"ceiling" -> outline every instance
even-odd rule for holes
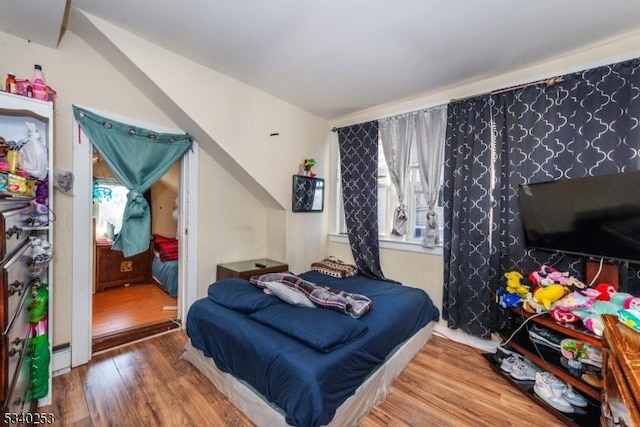
[[[285,0],[259,1],[255,0],[21,0],[5,4],[0,19],[0,30],[50,46],[56,46],[60,35],[65,7],[75,7],[102,18],[130,32],[325,118],[332,119],[362,110],[440,91],[445,88],[497,75],[542,62],[602,41],[640,30],[640,2],[625,0],[544,0],[528,1],[500,0]],[[34,6],[41,12],[34,16]]]

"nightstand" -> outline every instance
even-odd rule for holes
[[[240,278],[249,279],[251,276],[269,273],[286,272],[289,270],[288,264],[268,259],[257,259],[253,260],[242,261],[217,265],[217,281],[226,278]]]

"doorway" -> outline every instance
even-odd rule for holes
[[[92,215],[93,223],[92,239],[94,260],[92,310],[92,353],[98,352],[179,327],[177,316],[178,272],[177,209],[180,186],[180,161],[175,164],[145,195],[151,211],[151,232],[152,240],[148,250],[125,259],[121,251],[112,250],[111,246],[121,227],[128,189],[120,183],[107,163],[98,151],[94,149],[92,161],[93,167]]]
[[[92,254],[92,215],[92,144],[74,120],[74,134],[73,167],[74,172],[73,229],[73,265],[72,288],[73,290],[71,368],[87,363],[92,357],[92,322],[93,288],[89,284],[93,282],[94,260]],[[198,146],[195,141],[192,148],[183,158],[180,173],[180,182],[178,214],[178,226],[176,237],[180,243],[178,276],[179,290],[177,297],[176,319],[179,324],[187,308],[196,300],[197,288],[197,221],[196,215],[197,211],[198,171]],[[125,117],[90,109],[100,115],[131,124],[160,132],[176,133],[181,131],[138,121]],[[156,333],[161,331],[147,331],[143,334]]]

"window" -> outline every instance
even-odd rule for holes
[[[428,206],[422,194],[422,188],[419,170],[417,164],[414,167],[413,163],[410,170],[410,178],[408,191],[410,195],[409,201],[410,213],[409,211],[410,225],[409,230],[412,235],[407,237],[410,240],[422,240],[426,229],[426,217],[428,210]],[[434,210],[438,217],[439,240],[441,245],[443,240],[443,231],[444,227],[443,218],[443,190],[442,173],[441,175],[440,189]]]
[[[109,224],[113,225],[113,233],[116,234],[120,232],[124,210],[127,200],[127,188],[118,184],[106,183],[94,184],[93,214],[96,220],[96,225],[95,230],[96,234],[96,238],[110,237]]]
[[[408,215],[407,235],[403,236],[396,236],[391,233],[394,212],[398,204],[398,198],[395,188],[392,184],[381,141],[379,141],[378,148],[378,227],[380,239],[392,241],[418,243],[422,241],[426,228],[426,216],[428,209],[427,204],[423,197],[420,173],[417,160],[417,150],[414,145],[411,150],[410,167],[407,183],[406,207]],[[438,218],[438,224],[441,246],[443,241],[443,184],[441,175],[440,188],[435,208]],[[347,231],[345,221],[341,195],[339,195],[340,217],[340,233],[345,235]]]

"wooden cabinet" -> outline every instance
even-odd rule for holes
[[[602,414],[601,425],[606,426],[640,426],[640,334],[618,321],[617,316],[603,315],[603,322],[605,326],[603,341],[603,375]]]
[[[51,364],[52,317],[53,301],[47,296],[53,293],[53,268],[51,263],[53,243],[53,216],[49,208],[53,195],[53,180],[46,177],[39,180],[20,169],[13,174],[9,174],[4,165],[0,172],[0,329],[2,333],[0,347],[0,403],[3,421],[5,412],[16,413],[34,411],[36,407],[51,403]],[[46,147],[47,173],[52,170],[53,143],[53,103],[0,92],[0,136],[6,140],[18,141],[28,138],[31,126],[36,130],[40,145]],[[32,185],[41,190],[41,186],[45,186],[47,196],[36,201],[31,193]],[[48,354],[40,353],[38,365],[32,355],[35,348]],[[16,186],[6,185],[12,178]],[[39,310],[33,310],[37,301]]]
[[[152,283],[151,274],[151,262],[152,258],[151,247],[146,251],[131,257],[124,257],[122,251],[112,250],[110,244],[106,245],[96,244],[95,267],[95,281],[96,291],[102,291],[110,287],[129,284]]]
[[[26,346],[29,336],[28,298],[30,279],[28,266],[24,259],[29,246],[25,239],[30,235],[28,231],[23,232],[17,219],[17,212],[22,212],[29,207],[24,205],[15,209],[0,201],[0,221],[2,232],[0,236],[0,244],[3,249],[2,258],[0,262],[0,329],[2,333],[0,351],[0,402],[4,403],[4,407],[9,409],[21,405],[23,401],[24,389],[28,384],[20,379],[21,372],[29,368],[29,356]],[[21,231],[9,233],[5,230],[14,229],[13,227]]]
[[[252,276],[261,274],[281,272],[285,272],[289,269],[288,264],[268,259],[257,259],[255,260],[250,260],[224,264],[218,264],[217,269],[217,280],[234,277],[248,279]]]

